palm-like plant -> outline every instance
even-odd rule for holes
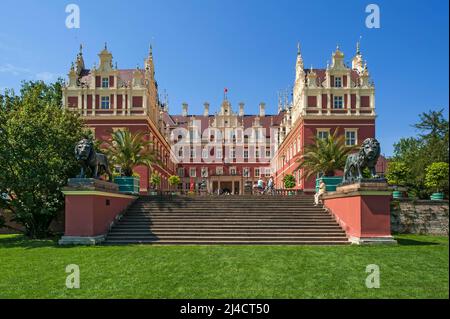
[[[158,162],[155,152],[150,149],[152,142],[144,139],[145,133],[143,132],[138,132],[133,134],[127,129],[123,130],[118,130],[112,133],[112,139],[106,142],[108,148],[104,151],[107,153],[112,165],[116,165],[121,167],[123,175],[128,177],[132,176],[134,167],[141,165],[151,167]]]
[[[354,147],[349,147],[345,145],[345,135],[338,136],[338,129],[336,129],[332,135],[328,135],[327,138],[321,138],[315,137],[314,143],[305,146],[304,152],[297,161],[299,165],[296,170],[304,169],[305,177],[308,178],[313,175],[333,176],[336,170],[342,170],[344,169],[347,157],[350,153],[354,151]]]

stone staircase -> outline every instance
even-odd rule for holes
[[[131,206],[120,220],[116,222],[107,236],[104,244],[247,244],[277,244],[284,245],[291,244],[332,245],[349,243],[345,233],[329,213],[322,207],[314,207],[312,196],[300,195],[296,196],[232,196],[158,197],[142,196]]]

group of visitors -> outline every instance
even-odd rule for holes
[[[275,191],[274,190],[274,180],[272,176],[271,175],[269,179],[265,181],[263,178],[264,177],[259,177],[258,181],[253,185],[253,190],[260,193],[261,194],[270,194],[274,195]]]

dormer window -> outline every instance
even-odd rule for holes
[[[108,88],[109,86],[109,78],[102,78],[102,88]]]
[[[334,80],[335,84],[334,82],[335,85],[334,86],[339,88],[342,87],[342,78],[340,77],[335,77],[335,82]]]

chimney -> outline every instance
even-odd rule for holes
[[[239,104],[239,116],[244,116],[244,104],[245,103],[241,102]]]
[[[259,106],[259,116],[261,117],[265,117],[265,103],[261,102]]]
[[[207,102],[205,102],[204,105],[204,111],[203,115],[206,117],[210,116],[209,115],[209,105],[211,105]]]
[[[182,116],[187,116],[188,114],[188,105],[187,103],[183,103],[182,106]]]

